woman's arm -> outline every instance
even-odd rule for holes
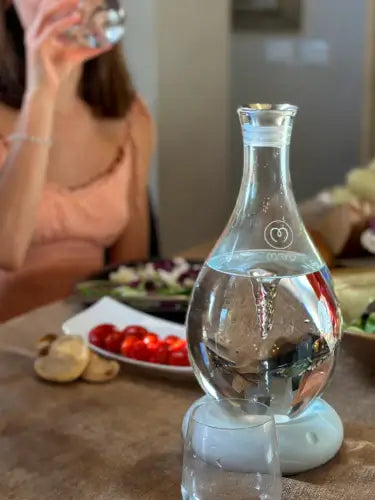
[[[37,213],[47,172],[49,156],[48,146],[42,143],[51,139],[53,127],[55,105],[60,88],[77,65],[107,49],[95,50],[80,48],[74,51],[59,41],[59,35],[81,20],[76,11],[66,17],[66,10],[75,8],[80,0],[62,0],[51,5],[50,0],[43,0],[40,4],[35,20],[26,33],[25,37],[27,57],[27,86],[18,124],[14,132],[18,138],[12,141],[10,150],[0,175],[0,268],[13,270],[22,266],[34,232]],[[27,139],[32,136],[38,138],[39,143]]]
[[[154,148],[155,138],[153,123],[150,115],[144,104],[137,98],[133,106],[132,115],[129,120],[130,126],[130,144],[133,161],[132,170],[131,185],[129,191],[129,210],[130,212],[129,221],[123,233],[118,240],[110,250],[109,255],[111,263],[118,263],[127,261],[147,259],[149,257],[150,237],[149,205],[148,186],[149,169]]]
[[[11,144],[10,150],[0,175],[0,268],[14,270],[22,265],[34,231],[36,216],[40,201],[41,194],[45,181],[49,155],[49,149],[47,145],[24,141],[16,141]],[[53,125],[54,99],[45,92],[36,92],[26,97],[15,133],[30,135],[46,140],[50,139]]]

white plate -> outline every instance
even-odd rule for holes
[[[92,349],[102,355],[119,361],[127,364],[139,367],[171,377],[193,377],[193,371],[191,367],[177,367],[166,365],[162,365],[134,360],[120,355],[114,354],[94,346],[88,342],[88,335],[91,329],[100,324],[107,323],[113,324],[118,328],[122,329],[129,325],[139,325],[144,327],[148,330],[156,333],[163,338],[169,335],[175,335],[182,339],[186,339],[185,327],[176,323],[154,317],[122,304],[111,298],[105,297],[92,306],[68,320],[62,325],[62,329],[65,334],[73,334],[82,336]]]

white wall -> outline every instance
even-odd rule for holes
[[[366,13],[366,0],[304,0],[302,31],[299,35],[270,35],[247,33],[233,33],[232,38],[232,109],[245,102],[276,102],[289,101],[301,107],[296,120],[292,146],[292,177],[296,193],[300,199],[311,195],[323,187],[342,182],[346,171],[359,163],[360,157],[364,72]],[[236,116],[232,113],[232,158],[237,170],[236,181],[239,182],[242,160],[242,151],[240,133]]]
[[[159,21],[160,90],[159,99],[159,135],[160,223],[164,249],[168,254],[216,237],[224,227],[227,218],[230,193],[228,188],[229,106],[229,83],[230,77],[229,54],[230,41],[229,26],[229,0],[162,0]]]
[[[229,24],[229,10],[230,0],[146,0],[127,0],[126,4],[129,11],[129,28],[125,42],[130,66],[138,88],[145,96],[152,109],[158,132],[157,157],[151,184],[153,195],[157,205],[162,248],[164,254],[171,254],[216,237],[224,227],[227,217],[231,194],[228,179],[229,118],[228,112],[230,71],[229,62],[230,33]]]
[[[125,6],[128,13],[128,27],[124,42],[126,57],[136,88],[145,100],[155,120],[157,120],[158,110],[158,57],[157,40],[158,38],[156,18],[156,4],[155,0],[126,0]],[[157,208],[159,204],[158,170],[157,165],[157,152],[156,152],[151,170],[150,183],[150,192],[154,206]]]

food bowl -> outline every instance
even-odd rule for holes
[[[374,320],[373,318],[370,327],[366,323],[370,317],[374,318],[375,281],[375,268],[362,269],[355,269],[335,271],[334,276],[334,286],[342,310],[344,322],[344,331],[343,348],[351,355],[368,368],[375,368],[375,331]]]

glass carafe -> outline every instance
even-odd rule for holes
[[[291,105],[254,104],[240,108],[238,112],[242,129],[244,148],[244,168],[242,182],[236,206],[225,230],[203,267],[194,289],[187,319],[188,345],[195,374],[206,393],[216,398],[224,397],[253,398],[270,406],[276,414],[294,417],[303,411],[311,401],[321,394],[331,376],[341,335],[341,316],[333,290],[328,270],[314,246],[302,222],[292,190],[289,168],[289,150],[293,121],[297,108]]]

